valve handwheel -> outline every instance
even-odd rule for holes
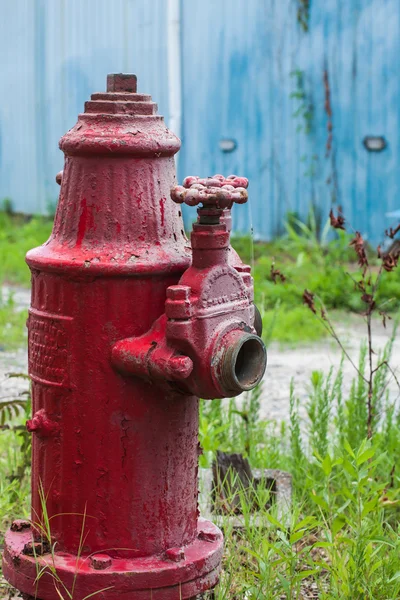
[[[171,191],[171,197],[173,201],[179,204],[185,203],[190,206],[195,206],[202,203],[204,208],[217,209],[217,210],[230,209],[234,203],[242,204],[247,202],[248,198],[247,185],[248,187],[248,179],[234,175],[231,175],[226,178],[218,174],[212,177],[206,178],[202,178],[194,176],[189,176],[184,179],[182,186],[175,186]]]

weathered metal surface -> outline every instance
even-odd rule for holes
[[[174,585],[182,584],[186,598],[216,582],[222,548],[222,536],[212,545],[197,540],[197,454],[198,398],[159,388],[136,378],[121,376],[110,362],[111,347],[119,339],[144,333],[164,310],[166,287],[177,282],[191,259],[179,209],[168,197],[175,178],[173,154],[179,149],[179,140],[168,130],[148,96],[132,93],[111,80],[109,94],[93,94],[76,126],[63,137],[60,144],[65,154],[59,204],[51,237],[45,245],[28,253],[27,261],[32,271],[32,305],[29,318],[29,371],[32,379],[34,416],[27,426],[33,432],[32,521],[37,521],[43,515],[39,490],[43,486],[51,519],[51,534],[57,545],[57,567],[67,586],[71,583],[83,526],[84,534],[83,555],[107,553],[116,561],[107,598],[117,598],[122,591],[132,590],[132,598],[149,597],[145,590],[153,589],[153,598],[178,598]],[[9,532],[4,571],[15,586],[30,594],[35,590],[35,559],[24,554],[17,570],[12,559],[25,545],[30,533]],[[88,559],[78,567],[77,599],[104,587],[104,576],[110,569],[92,570]],[[165,550],[186,545],[187,559],[178,566],[162,558]],[[46,577],[38,583],[38,596],[43,600],[55,598],[52,578]],[[158,586],[172,589],[157,592]]]
[[[286,0],[192,0],[181,3],[182,107],[183,144],[179,162],[180,178],[186,173],[243,172],[249,177],[252,193],[246,209],[235,214],[234,231],[249,233],[252,225],[257,237],[268,238],[283,231],[287,211],[297,211],[305,219],[312,201],[326,217],[333,198],[342,206],[349,221],[372,241],[394,222],[384,214],[399,209],[400,168],[400,146],[394,133],[399,130],[400,80],[395,69],[400,51],[400,2],[393,0],[312,0],[303,24],[298,19],[300,1]],[[0,86],[0,199],[11,197],[16,210],[32,213],[45,212],[48,204],[56,202],[58,191],[53,176],[63,165],[56,144],[62,133],[71,127],[92,89],[102,89],[105,74],[116,69],[139,69],[140,84],[157,98],[169,124],[168,89],[176,84],[168,81],[167,0],[51,0],[15,0],[3,3],[0,24],[0,48],[3,59]],[[369,152],[362,143],[367,136],[382,137],[388,142],[383,152]],[[231,152],[221,142],[230,140]]]
[[[227,178],[221,175],[213,175],[215,176],[203,179],[191,176],[185,178],[182,186],[176,186],[171,193],[172,198],[175,202],[180,204],[184,203],[190,206],[195,206],[202,202],[204,207],[214,207],[220,209],[231,209],[233,203],[243,204],[247,202],[248,196],[246,189],[249,181],[245,178],[232,175]]]
[[[157,97],[162,114],[168,115],[168,101],[167,38],[166,32],[167,4],[164,0],[115,0],[110,4],[108,0],[56,0],[49,2],[45,0],[15,0],[3,5],[0,23],[0,47],[2,58],[2,75],[0,82],[0,202],[6,197],[11,198],[15,210],[31,214],[43,213],[55,206],[58,195],[57,186],[54,182],[54,174],[62,168],[63,158],[57,147],[60,137],[75,124],[77,114],[83,110],[84,103],[94,89],[103,90],[106,74],[120,70],[127,72],[134,69],[139,77],[142,88]]]
[[[48,547],[43,554],[40,542],[32,542],[32,532],[26,531],[18,533],[6,532],[6,549],[3,561],[3,572],[8,581],[15,587],[29,592],[33,596],[42,600],[53,600],[57,597],[52,576],[45,573],[40,577],[35,596],[37,566],[44,567],[46,564],[57,570],[58,576],[69,591],[74,590],[74,598],[81,600],[88,595],[103,590],[99,597],[108,600],[117,600],[125,595],[133,600],[185,600],[206,589],[214,587],[218,580],[222,555],[222,535],[219,529],[209,521],[199,518],[197,534],[191,543],[185,545],[184,556],[179,562],[169,554],[160,554],[151,556],[131,557],[116,556],[109,552],[109,559],[102,553],[79,557],[74,554],[58,551],[52,556]]]
[[[233,176],[226,179],[220,175],[202,180],[196,177],[186,177],[183,186],[175,186],[170,193],[172,198],[177,204],[185,203],[192,205],[203,204],[198,210],[199,221],[193,227],[191,238],[192,254],[192,266],[185,271],[178,284],[168,287],[165,312],[145,335],[118,341],[113,348],[113,363],[124,372],[162,381],[164,385],[170,385],[203,398],[209,399],[234,396],[254,387],[260,382],[266,368],[266,349],[254,328],[255,312],[253,300],[253,282],[250,272],[240,263],[237,270],[232,264],[232,253],[230,247],[230,233],[225,222],[219,223],[224,211],[229,211],[234,202],[241,204],[247,201],[247,179]]]
[[[17,520],[7,533],[3,564],[5,577],[17,588],[42,600],[55,600],[55,580],[48,572],[36,580],[37,569],[52,564],[66,589],[74,589],[74,599],[79,600],[103,589],[102,598],[114,600],[124,595],[133,600],[184,600],[215,586],[219,575],[223,545],[222,532],[210,522],[199,518],[197,505],[198,423],[198,397],[212,398],[234,394],[255,386],[265,370],[265,349],[254,328],[253,286],[250,271],[229,246],[229,209],[233,201],[244,201],[246,179],[218,179],[216,198],[209,193],[191,237],[192,253],[184,233],[180,208],[169,197],[175,182],[174,156],[181,143],[166,127],[150,97],[136,92],[136,76],[109,75],[106,93],[93,93],[76,125],[60,140],[66,163],[57,180],[62,187],[51,238],[42,246],[28,252],[27,261],[32,273],[32,300],[29,318],[29,373],[32,380],[33,418],[26,424],[33,437],[32,464],[32,526]],[[49,518],[51,539],[43,537],[44,514]],[[205,214],[213,222],[202,223]]]
[[[284,224],[288,212],[295,211],[305,220],[313,202],[323,222],[327,218],[332,200],[342,206],[348,221],[372,240],[379,240],[387,227],[394,222],[384,215],[399,208],[400,165],[400,145],[393,133],[399,130],[400,83],[395,67],[400,50],[400,3],[396,0],[313,0],[309,3],[290,0],[221,0],[217,2],[193,0],[182,3],[183,141],[179,166],[181,173],[244,172],[249,179],[253,198],[245,210],[234,214],[234,230],[249,233],[252,226],[256,237],[266,239],[285,231]],[[381,152],[368,152],[362,142],[367,135],[385,137],[388,146]],[[232,152],[221,150],[221,140],[233,140]],[[303,13],[304,21],[300,22],[299,13]]]

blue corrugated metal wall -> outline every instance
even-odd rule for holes
[[[354,226],[376,239],[389,223],[384,213],[400,207],[399,186],[399,127],[400,95],[399,50],[400,2],[396,0],[312,0],[307,33],[299,24],[297,11],[300,3],[292,0],[221,0],[217,3],[192,0],[184,4],[184,23],[197,25],[185,27],[183,36],[184,78],[184,150],[180,165],[184,171],[205,173],[238,171],[249,176],[252,201],[250,211],[236,210],[236,228],[247,231],[252,223],[256,236],[269,237],[280,231],[287,211],[297,211],[304,216],[312,202],[318,205],[326,215],[333,200],[342,205],[347,216]],[[366,135],[383,135],[389,144],[382,153],[369,153],[361,143]],[[224,155],[219,148],[220,138],[231,138],[237,141],[237,151]],[[326,103],[329,94],[332,116],[328,118]],[[327,124],[332,123],[331,141]]]
[[[296,211],[305,216],[312,201],[326,216],[332,201],[342,205],[351,223],[375,240],[390,222],[384,213],[400,208],[399,130],[400,84],[398,61],[400,46],[400,2],[396,0],[312,0],[307,32],[298,21],[299,0],[182,0],[182,147],[179,164],[180,178],[187,174],[207,175],[216,172],[246,174],[250,179],[251,204],[236,211],[235,228],[247,232],[253,227],[256,236],[266,238],[281,231],[287,211]],[[0,197],[10,196],[16,209],[31,212],[45,211],[47,203],[55,200],[57,192],[53,177],[63,163],[57,140],[73,124],[91,92],[104,89],[106,72],[132,71],[138,73],[140,90],[151,93],[168,121],[167,0],[15,0],[3,3],[0,30],[2,73],[0,84]],[[369,153],[361,143],[366,135],[385,136],[388,146],[382,153]],[[219,149],[221,139],[234,139],[237,149],[227,154]]]
[[[137,72],[141,89],[156,97],[161,112],[168,113],[168,87],[166,63],[166,0],[35,0],[14,0],[1,3],[0,36],[1,77],[0,82],[0,199],[9,196],[15,209],[29,213],[45,212],[48,206],[56,201],[59,189],[53,177],[63,166],[63,156],[58,147],[59,138],[75,124],[78,113],[82,112],[84,103],[94,91],[104,91],[107,72]]]

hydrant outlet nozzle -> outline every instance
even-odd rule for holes
[[[255,310],[253,283],[249,267],[243,264],[230,245],[230,210],[234,203],[242,204],[248,201],[248,181],[245,177],[216,175],[205,179],[191,176],[184,179],[183,185],[172,188],[171,197],[174,202],[191,206],[200,205],[198,210],[199,220],[194,224],[191,237],[192,255],[192,265],[185,272],[179,282],[167,295],[166,312],[168,319],[166,326],[167,343],[192,359],[193,371],[183,384],[187,390],[203,398],[230,397],[252,389],[262,380],[266,367],[266,348],[260,336],[262,324],[259,313]],[[175,300],[178,289],[183,299]]]
[[[266,348],[261,338],[256,335],[247,333],[240,330],[234,330],[226,335],[223,339],[221,345],[224,349],[220,362],[219,371],[219,376],[221,387],[226,391],[226,395],[236,395],[254,388],[262,379],[266,369],[267,359]]]

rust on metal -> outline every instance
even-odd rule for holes
[[[110,567],[112,563],[112,560],[110,556],[103,554],[96,554],[90,557],[90,564],[93,569],[98,570],[104,570]]]
[[[42,556],[42,555],[50,552],[50,545],[46,539],[42,541],[30,541],[25,544],[23,548],[23,554],[29,556]]]
[[[253,302],[253,281],[250,273],[237,256],[232,259],[230,241],[230,231],[223,219],[234,203],[247,202],[247,181],[244,177],[216,175],[210,178],[186,177],[183,186],[174,186],[171,191],[171,197],[176,203],[201,204],[198,210],[199,220],[193,227],[191,238],[192,254],[192,264],[182,276],[177,285],[169,286],[166,291],[165,312],[143,336],[120,340],[113,348],[113,362],[119,370],[152,380],[159,380],[164,387],[174,387],[207,399],[233,396],[255,387],[262,379],[266,365],[266,349],[256,329],[260,330],[259,316]],[[178,361],[185,361],[186,368],[172,370],[171,365]]]
[[[21,532],[27,529],[30,529],[31,525],[30,521],[19,519],[18,520],[14,520],[10,527],[11,531],[16,532]]]
[[[166,558],[171,561],[175,562],[179,562],[186,559],[185,555],[184,548],[171,548],[166,551]]]
[[[127,74],[122,73],[118,74],[109,74],[107,77],[107,92],[123,92],[136,93],[137,89],[137,78],[135,74]]]
[[[35,433],[40,436],[45,437],[51,436],[57,434],[60,429],[60,425],[56,422],[51,420],[44,409],[40,409],[34,414],[32,419],[28,420],[26,424],[27,431],[31,433]]]

